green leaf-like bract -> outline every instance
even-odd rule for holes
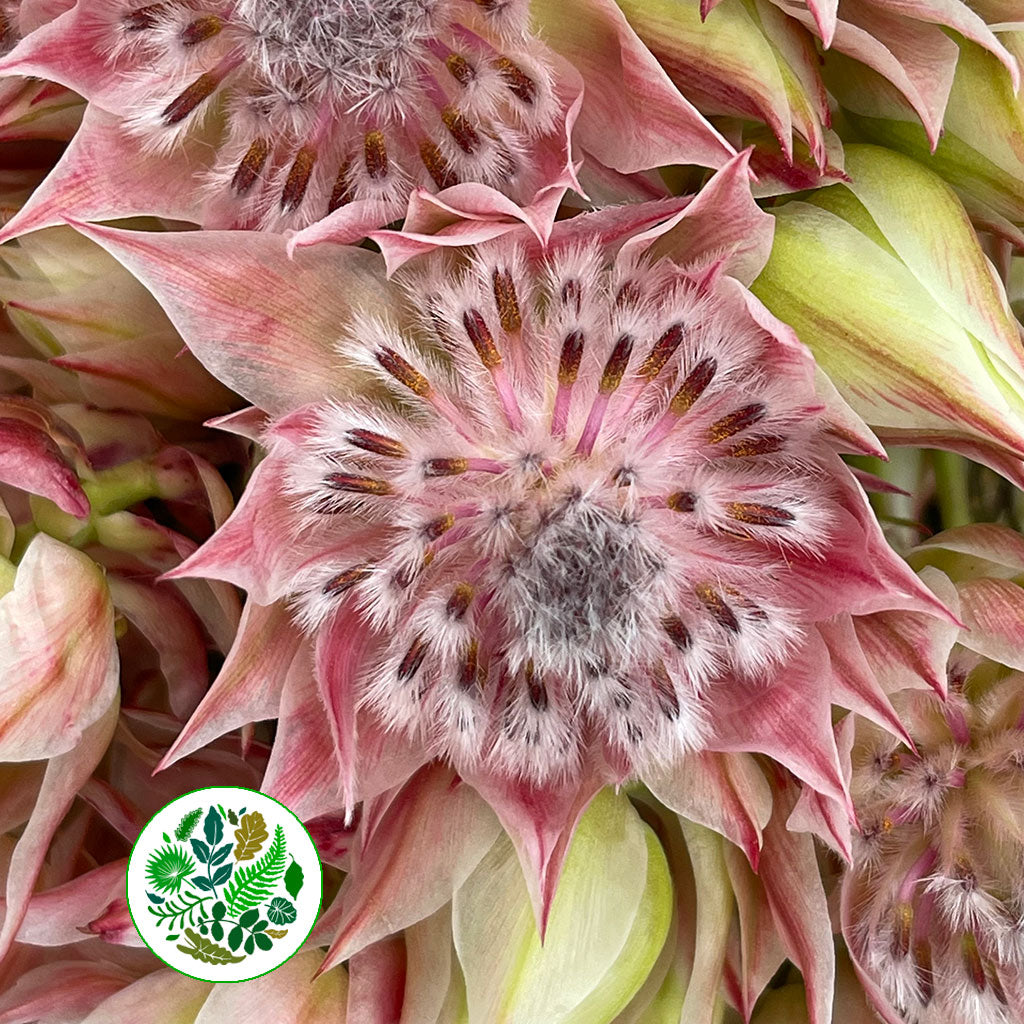
[[[202,807],[195,809],[184,816],[175,830],[175,837],[180,841],[184,841],[190,837],[202,815]]]
[[[185,934],[193,946],[178,945],[176,949],[200,961],[213,964],[238,963],[246,958],[235,956],[229,950],[215,944],[212,940],[205,938],[190,928],[185,928]]]
[[[230,883],[224,891],[224,899],[227,904],[229,917],[237,917],[240,911],[257,907],[268,899],[284,871],[286,855],[284,829],[278,824],[271,845],[265,854],[253,864],[239,867]]]
[[[285,874],[284,882],[286,890],[293,900],[296,898],[304,883],[304,876],[302,868],[294,858],[292,862]]]

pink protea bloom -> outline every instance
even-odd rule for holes
[[[846,935],[861,965],[894,1008],[912,1024],[1011,1024],[1024,1012],[1024,889],[1019,872],[1024,854],[1020,824],[1024,805],[1024,703],[1020,672],[1007,673],[971,652],[958,649],[949,662],[949,696],[944,704],[936,695],[908,690],[899,703],[914,749],[863,722],[853,754],[853,793],[863,831],[855,846],[855,864],[845,883]]]

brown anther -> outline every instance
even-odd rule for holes
[[[166,5],[161,3],[146,6],[130,12],[123,17],[122,24],[127,31],[141,31],[155,27],[157,23],[159,14],[164,10]]]
[[[322,594],[336,596],[344,593],[360,582],[368,578],[373,573],[369,564],[364,563],[347,568],[330,579],[322,586]]]
[[[180,35],[180,40],[183,46],[193,46],[217,35],[222,29],[224,24],[221,18],[213,14],[206,14],[195,19],[185,26]]]
[[[989,986],[997,1000],[1004,1006],[1008,1006],[1008,999],[1000,978],[997,965],[992,961],[988,961],[986,965],[986,975]]]
[[[525,680],[527,685],[529,698],[534,708],[539,711],[545,711],[548,706],[548,696],[547,691],[541,680],[535,674],[532,661],[527,664],[525,672]]]
[[[330,473],[324,478],[324,482],[334,490],[346,492],[380,496],[393,494],[393,489],[387,481],[359,475],[340,473]]]
[[[492,273],[492,286],[502,329],[507,333],[514,333],[520,330],[522,323],[522,317],[515,285],[511,272],[508,268],[501,269],[497,268]]]
[[[470,583],[461,582],[455,586],[446,606],[446,613],[451,620],[460,620],[465,614],[474,596],[474,588]]]
[[[468,155],[474,154],[480,146],[480,137],[476,130],[459,110],[452,106],[445,106],[441,112],[441,118],[456,144],[462,151]]]
[[[561,351],[558,370],[558,380],[560,385],[567,388],[573,386],[577,378],[584,346],[584,336],[580,330],[571,330],[564,340]]]
[[[388,174],[388,157],[385,138],[384,134],[377,128],[366,133],[364,140],[364,163],[368,176],[375,181],[383,180]]]
[[[717,361],[712,357],[705,357],[689,373],[671,400],[669,407],[672,413],[677,416],[682,416],[691,409],[711,383],[717,370]]]
[[[727,514],[736,521],[752,525],[777,527],[789,525],[794,522],[796,517],[785,508],[757,503],[731,502],[726,505]]]
[[[287,177],[281,194],[280,203],[282,210],[287,212],[297,209],[304,198],[317,157],[316,150],[308,146],[304,146],[297,152]]]
[[[579,282],[574,279],[565,281],[560,292],[561,304],[567,308],[571,308],[577,316],[580,314],[582,306],[582,290]]]
[[[252,187],[258,178],[266,161],[270,149],[268,141],[263,138],[256,138],[251,144],[237,167],[231,182],[231,187],[237,195],[245,195]]]
[[[914,918],[913,909],[910,903],[902,902],[896,907],[894,925],[890,948],[891,953],[895,959],[902,959],[909,953]]]
[[[710,443],[717,444],[757,423],[766,415],[767,409],[762,403],[754,403],[735,410],[713,423],[707,430],[707,438]]]
[[[644,734],[642,729],[636,722],[628,722],[626,726],[627,737],[630,742],[634,744],[638,744],[642,743]]]
[[[468,462],[466,458],[454,457],[456,458],[434,458],[426,460],[423,465],[423,472],[426,477],[436,477],[460,475],[468,470]]]
[[[351,166],[351,160],[345,160],[340,166],[329,200],[327,213],[331,213],[352,201],[354,197],[348,181],[348,177]]]
[[[666,499],[666,507],[674,511],[683,513],[692,512],[696,505],[696,497],[692,492],[686,491],[678,491],[669,495]]]
[[[424,139],[419,146],[420,158],[438,189],[448,188],[458,183],[458,178],[451,170],[438,145],[429,139]]]
[[[495,344],[489,328],[482,314],[477,309],[471,309],[463,314],[463,323],[467,336],[480,358],[485,368],[492,369],[501,365],[502,358]]]
[[[604,368],[599,384],[599,392],[606,395],[614,392],[619,386],[625,373],[632,352],[634,341],[633,337],[627,333],[621,335],[616,342]]]
[[[671,720],[677,719],[680,712],[680,704],[672,682],[663,664],[659,662],[651,668],[650,676],[657,701],[662,714]]]
[[[490,13],[499,10],[508,0],[474,0],[477,6],[486,12]]]
[[[536,98],[536,83],[517,65],[507,57],[501,55],[495,63],[508,88],[519,100],[528,105],[533,105]]]
[[[931,948],[928,942],[923,939],[916,943],[913,952],[914,965],[919,997],[923,1005],[928,1006],[934,994],[934,975]]]
[[[391,348],[383,346],[373,354],[380,366],[396,380],[415,394],[421,397],[426,397],[430,395],[431,389],[428,379]]]
[[[692,644],[691,634],[683,622],[678,616],[670,615],[662,618],[661,625],[675,647],[681,651],[687,650]]]
[[[632,280],[628,280],[619,289],[615,301],[615,305],[620,308],[638,306],[642,298],[642,293],[638,284]]]
[[[473,639],[468,643],[459,667],[458,686],[463,690],[467,690],[477,684],[479,676],[479,645],[477,639]]]
[[[453,527],[455,523],[455,517],[450,513],[445,513],[425,523],[421,529],[421,533],[424,538],[431,541],[436,540]]]
[[[382,434],[362,428],[356,428],[346,432],[345,437],[347,441],[355,447],[382,456],[401,458],[408,454],[407,448],[399,441]]]
[[[968,931],[962,936],[961,949],[965,970],[979,992],[984,991],[987,983],[987,976],[979,949],[974,934]]]
[[[413,678],[420,667],[428,651],[428,645],[420,634],[412,642],[398,668],[397,675],[400,680],[407,681]]]
[[[466,58],[459,54],[453,52],[449,54],[445,61],[446,66],[449,72],[456,81],[461,85],[465,86],[476,77],[476,69]]]
[[[177,124],[188,116],[217,89],[220,80],[216,75],[205,72],[196,79],[181,93],[165,107],[161,114],[161,118],[166,125]]]
[[[657,377],[683,340],[685,330],[682,324],[674,324],[666,330],[655,344],[647,357],[637,371],[637,376],[646,380],[652,380]]]
[[[734,612],[721,595],[708,584],[700,584],[695,589],[697,597],[716,621],[723,627],[734,633],[739,633],[739,622]]]
[[[777,452],[784,446],[786,438],[775,435],[760,435],[744,438],[732,445],[728,451],[728,455],[734,457],[750,457]]]

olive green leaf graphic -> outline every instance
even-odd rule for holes
[[[292,862],[285,874],[284,879],[284,884],[286,890],[293,900],[296,898],[304,883],[304,876],[302,868],[293,857]]]
[[[259,812],[254,811],[242,816],[240,827],[234,833],[237,843],[234,853],[235,861],[241,861],[252,860],[262,847],[263,843],[269,838],[264,818]]]
[[[216,965],[240,962],[246,958],[242,956],[234,956],[229,950],[217,945],[212,941],[203,937],[190,928],[185,928],[185,934],[193,946],[179,945],[175,948],[199,961]]]
[[[272,929],[268,927],[266,930],[266,934],[271,937],[277,939],[285,937],[288,933],[288,929]]]
[[[180,841],[185,841],[190,837],[201,817],[202,813],[202,808],[196,808],[184,816],[175,830],[175,837]]]
[[[225,889],[223,898],[227,905],[228,917],[236,917],[239,911],[257,907],[268,899],[284,871],[286,854],[284,829],[279,825],[275,829],[274,839],[266,853],[258,860],[250,865],[239,868]]]
[[[192,857],[179,847],[169,845],[152,853],[146,866],[146,877],[150,885],[158,891],[166,893],[177,893],[186,877],[195,869],[196,864]]]
[[[266,911],[267,918],[272,922],[279,925],[285,924],[289,924],[295,921],[297,914],[294,905],[289,901],[281,897],[275,897],[270,903]]]

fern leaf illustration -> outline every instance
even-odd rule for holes
[[[284,830],[279,824],[275,830],[274,838],[269,848],[260,859],[251,864],[237,869],[232,880],[225,890],[223,898],[227,906],[227,917],[237,917],[239,912],[257,907],[268,899],[285,870],[286,854]]]
[[[178,840],[183,842],[189,838],[197,825],[202,815],[202,808],[196,808],[184,816],[175,830],[175,836]]]

